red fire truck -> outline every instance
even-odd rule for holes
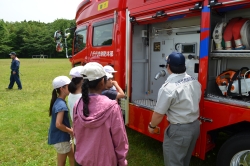
[[[148,125],[156,103],[158,90],[168,76],[165,70],[165,58],[173,51],[181,51],[186,58],[187,73],[198,79],[202,86],[202,97],[200,103],[200,109],[201,131],[193,155],[205,160],[205,154],[216,146],[215,143],[221,131],[231,136],[220,148],[216,165],[223,166],[250,165],[250,99],[249,95],[250,87],[249,75],[250,61],[250,0],[118,0],[83,0],[78,6],[76,14],[76,28],[74,34],[73,50],[70,59],[72,66],[81,65],[93,61],[113,66],[116,71],[115,78],[126,93],[126,98],[121,100],[121,107],[124,113],[126,126],[160,141],[163,141],[164,130],[168,125],[168,120],[163,121],[159,126],[160,130],[157,134],[149,134]]]

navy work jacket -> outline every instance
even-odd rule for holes
[[[13,73],[14,70],[17,74],[19,71],[20,61],[19,61],[15,59],[13,60],[12,60],[10,68]]]

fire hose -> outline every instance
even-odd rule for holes
[[[235,49],[240,50],[245,49],[245,47],[242,43],[241,37],[241,33],[240,33],[243,26],[246,22],[247,21],[249,20],[245,18],[243,19],[241,19],[237,21],[234,25],[232,29],[233,36],[235,43]]]
[[[223,50],[222,43],[223,37],[222,39],[222,34],[224,29],[227,24],[228,23],[222,22],[218,22],[220,23],[217,23],[213,32],[213,38],[216,45],[216,50]]]
[[[233,33],[232,30],[234,25],[240,18],[238,17],[236,18],[234,18],[230,20],[226,27],[224,32],[223,37],[225,41],[225,44],[226,50],[231,50],[232,48]]]

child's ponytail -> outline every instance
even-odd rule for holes
[[[72,79],[69,85],[68,84],[68,89],[70,93],[75,93],[77,89],[78,84],[80,84],[82,80],[82,78],[80,77],[74,77],[76,78],[72,78]]]
[[[55,90],[57,89],[53,89],[52,94],[51,103],[50,101],[49,115],[50,117],[52,114],[52,109],[55,102],[57,98],[57,91],[60,91],[60,89]]]
[[[88,117],[89,115],[89,111],[88,107],[89,101],[89,94],[88,90],[89,86],[88,85],[89,81],[87,79],[85,80],[84,81],[82,85],[82,100],[84,104],[83,108],[83,112],[84,116]]]
[[[101,83],[102,79],[104,79],[104,83],[106,84],[107,78],[108,77],[104,76],[100,78],[92,81],[90,81],[87,79],[85,79],[82,85],[82,100],[84,104],[83,108],[83,112],[84,116],[88,117],[89,115],[89,110],[88,106],[90,98],[89,100],[89,89],[96,89],[100,81]]]

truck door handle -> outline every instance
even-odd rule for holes
[[[209,122],[212,123],[214,121],[211,119],[203,117],[199,117],[200,120],[205,122]]]

